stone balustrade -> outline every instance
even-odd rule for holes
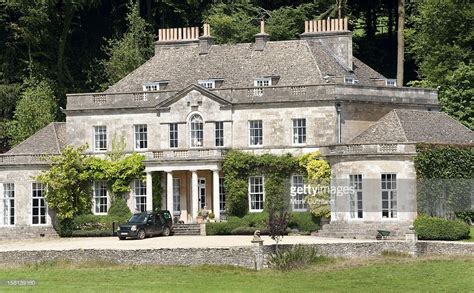
[[[49,162],[48,155],[27,154],[23,155],[7,155],[3,154],[5,155],[0,155],[0,166],[5,165],[5,166],[10,165],[29,165],[27,164],[45,165],[49,164]]]
[[[226,88],[208,89],[217,95],[235,104],[246,103],[258,103],[292,101],[307,101],[330,100],[352,101],[386,103],[400,103],[432,105],[435,109],[437,106],[437,90],[401,87],[403,88],[392,87],[353,85],[327,83],[329,84],[313,85],[278,86],[260,87],[234,88]],[[67,110],[73,110],[117,108],[139,108],[154,107],[160,102],[175,95],[177,91],[164,90],[160,91],[147,92],[97,93],[71,94],[67,95]]]
[[[146,160],[163,161],[173,160],[192,159],[222,159],[225,155],[227,151],[226,149],[178,149],[174,150],[159,150],[148,152],[146,154]]]
[[[416,144],[407,144],[387,143],[382,144],[345,144],[322,147],[321,151],[324,156],[330,156],[353,155],[375,155],[398,154],[416,154]]]

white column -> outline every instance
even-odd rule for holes
[[[168,172],[166,172],[167,178],[167,189],[166,187],[167,195],[166,199],[167,197],[166,203],[167,209],[172,215],[173,213],[173,175],[171,171]]]
[[[220,204],[219,185],[219,170],[213,170],[213,212],[215,216],[215,220],[218,221],[220,220]]]
[[[149,211],[153,210],[153,199],[152,180],[152,172],[146,172],[146,210]]]
[[[192,204],[192,212],[191,216],[192,218],[192,222],[195,222],[198,215],[198,178],[197,171],[195,170],[191,170],[192,174],[191,180],[191,184]]]

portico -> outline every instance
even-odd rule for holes
[[[200,209],[205,208],[214,213],[216,222],[221,219],[221,192],[223,183],[220,163],[216,162],[203,164],[197,163],[193,164],[189,162],[175,163],[167,165],[155,165],[149,161],[145,169],[147,181],[147,208],[153,209],[152,196],[153,189],[152,172],[162,172],[161,180],[161,184],[163,191],[161,208],[168,210],[172,213],[174,217],[187,223],[195,223]]]

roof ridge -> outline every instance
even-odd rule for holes
[[[56,139],[56,145],[58,148],[58,153],[61,153],[61,147],[60,149],[58,134],[56,128],[56,122],[52,122],[54,131],[54,135]]]
[[[406,141],[409,141],[404,128],[400,119],[398,115],[397,109],[394,109],[390,112],[394,112],[394,113],[402,131],[402,133]]]
[[[321,82],[324,78],[321,70],[315,56],[310,47],[308,42],[306,41],[303,42],[305,46],[308,51],[308,52],[311,57],[311,58],[316,66],[317,69],[319,73],[319,76],[321,80]]]
[[[325,53],[329,55],[334,58],[334,59],[344,70],[349,71],[353,71],[346,65],[344,63],[339,57],[334,54],[334,52],[324,43],[320,40],[317,41],[321,44],[321,47]]]

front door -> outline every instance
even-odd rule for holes
[[[199,206],[201,210],[202,209],[206,206],[206,182],[205,178],[199,178],[198,181],[199,202]]]

